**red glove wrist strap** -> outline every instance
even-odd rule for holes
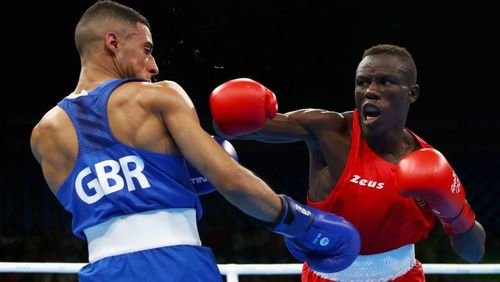
[[[448,235],[455,235],[463,233],[471,229],[475,221],[475,215],[472,209],[468,203],[464,200],[464,204],[460,213],[454,218],[439,218],[442,224],[445,231]]]

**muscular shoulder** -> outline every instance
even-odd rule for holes
[[[68,131],[70,121],[64,111],[58,107],[54,107],[45,114],[33,129],[30,139],[30,142],[33,153],[39,161],[41,157],[46,151],[51,151],[55,147],[60,147],[62,151],[68,144],[68,140],[67,135],[70,134]]]
[[[166,80],[161,82],[151,83],[141,82],[133,83],[129,91],[133,93],[140,104],[146,107],[163,109],[183,105],[189,107],[194,107],[192,102],[182,87],[175,82]]]
[[[31,138],[38,138],[45,134],[50,134],[54,133],[63,128],[63,125],[61,121],[61,116],[65,115],[64,111],[58,107],[54,107],[46,113],[36,125],[33,130]]]

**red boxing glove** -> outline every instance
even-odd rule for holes
[[[396,170],[396,186],[399,190],[402,196],[409,196],[418,198],[426,202],[432,209],[441,222],[446,233],[450,235],[455,235],[463,233],[469,230],[473,225],[475,221],[475,215],[465,198],[465,192],[459,179],[446,159],[440,152],[434,149],[422,149],[413,152],[403,158],[399,163]]]
[[[236,136],[251,133],[257,131],[265,124],[266,120],[274,117],[277,112],[277,100],[274,93],[256,81],[246,78],[238,78],[224,83],[212,91],[210,98],[210,105],[212,116],[220,131],[224,134]]]

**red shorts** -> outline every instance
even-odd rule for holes
[[[402,276],[390,281],[393,282],[425,282],[425,278],[422,265],[417,259],[415,266]],[[301,280],[303,282],[331,282],[334,280],[329,280],[321,277],[317,275],[309,268],[304,263],[302,271]]]

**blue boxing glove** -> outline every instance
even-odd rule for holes
[[[201,195],[213,192],[217,189],[208,181],[208,179],[204,176],[187,161],[187,170],[194,188],[197,195]],[[212,136],[221,146],[234,160],[238,161],[238,157],[235,149],[231,143],[223,138],[218,136]]]
[[[276,224],[271,228],[273,232],[281,234],[285,236],[285,244],[292,255],[297,259],[301,261],[306,261],[311,269],[315,271],[329,273],[341,271],[352,264],[359,254],[360,248],[360,237],[356,228],[350,223],[337,215],[319,210],[312,207],[303,205],[285,195],[280,195],[283,203],[283,208],[280,216]]]

